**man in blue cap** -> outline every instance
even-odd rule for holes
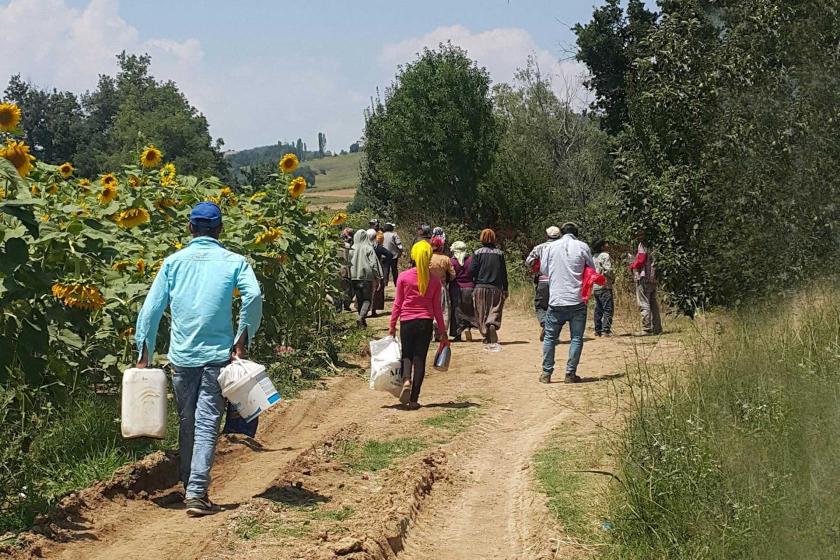
[[[174,368],[173,385],[180,419],[179,436],[180,476],[185,488],[185,501],[188,515],[197,516],[211,514],[221,510],[208,497],[211,469],[225,403],[218,380],[221,368],[228,364],[232,356],[243,357],[260,324],[262,309],[262,294],[254,272],[244,257],[226,250],[218,239],[222,229],[222,216],[218,206],[210,202],[202,202],[193,207],[190,214],[189,231],[194,238],[186,247],[166,258],[156,276],[138,317],[136,328],[136,340],[139,356],[137,368],[147,368],[153,361],[156,337],[160,320],[168,306],[171,312],[171,334],[168,358]],[[235,287],[240,291],[241,299],[238,328],[235,337],[232,329],[232,306]]]

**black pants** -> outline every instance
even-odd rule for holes
[[[421,388],[425,375],[426,360],[432,337],[433,319],[416,319],[400,323],[400,337],[402,345],[402,355],[403,377],[411,379],[412,385],[410,396],[410,402],[418,402]]]
[[[541,326],[544,326],[546,313],[549,307],[550,289],[550,285],[548,281],[539,281],[535,287],[535,298],[534,300],[536,316]]]
[[[613,292],[610,288],[605,290],[594,291],[595,304],[594,317],[596,334],[607,333],[611,333],[612,320],[613,316]]]
[[[390,266],[390,270],[393,280],[394,285],[396,285],[399,272],[398,267],[398,257],[395,257],[392,261]],[[386,273],[384,280],[387,284],[388,279],[388,275]]]

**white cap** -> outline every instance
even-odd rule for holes
[[[561,237],[561,229],[556,226],[552,226],[546,229],[546,234],[548,238],[553,239],[557,239]]]

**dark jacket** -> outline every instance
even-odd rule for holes
[[[508,279],[505,261],[503,252],[499,249],[491,246],[485,246],[475,251],[470,268],[470,271],[477,287],[496,287],[504,291],[508,291]]]

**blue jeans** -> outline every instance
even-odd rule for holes
[[[555,365],[555,346],[563,325],[568,322],[570,326],[571,336],[571,342],[569,348],[569,355],[566,367],[566,376],[572,376],[576,374],[583,346],[583,337],[585,329],[587,313],[587,307],[584,302],[576,305],[566,306],[549,306],[545,319],[545,336],[543,344],[543,377],[549,377],[553,374]]]
[[[596,334],[607,333],[611,333],[612,320],[613,316],[613,293],[612,289],[604,289],[602,290],[593,292],[595,303],[594,318]]]
[[[180,477],[184,485],[186,498],[206,497],[210,482],[210,473],[214,459],[216,443],[219,435],[220,421],[225,409],[225,402],[218,380],[220,370],[229,362],[217,362],[198,367],[184,367],[174,366],[173,385],[179,416],[179,443]]]

